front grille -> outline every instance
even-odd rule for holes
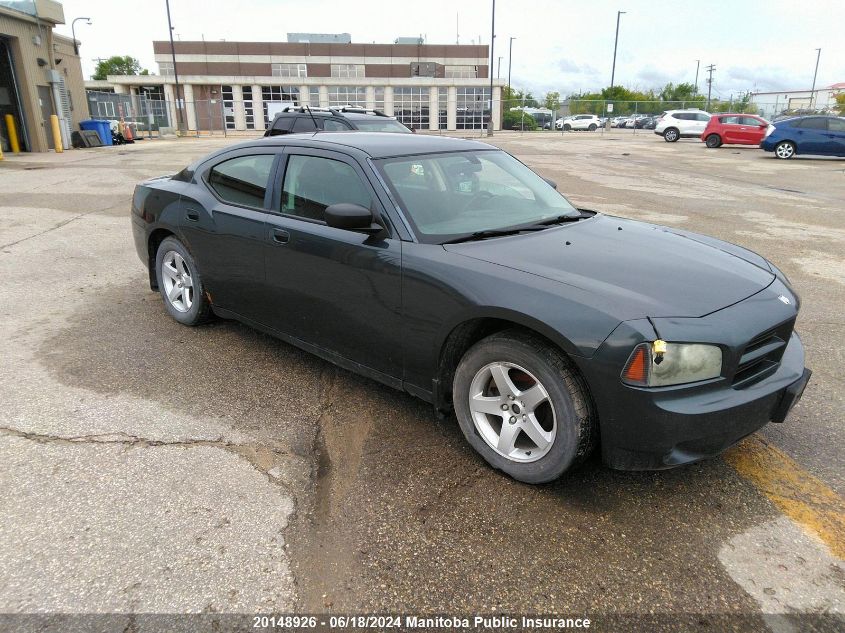
[[[755,337],[744,349],[733,378],[732,386],[736,389],[743,389],[773,374],[778,367],[794,327],[794,318]]]

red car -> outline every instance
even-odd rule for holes
[[[710,148],[717,148],[724,144],[759,145],[762,140],[769,125],[768,121],[755,115],[743,114],[714,114],[711,118],[700,138]]]

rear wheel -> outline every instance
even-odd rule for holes
[[[591,132],[596,130],[597,128],[596,124],[590,124],[589,129]]]
[[[528,483],[544,483],[555,479],[585,459],[592,451],[597,435],[585,384],[565,356],[541,340],[516,330],[493,335],[479,342],[466,353],[456,370],[453,392],[456,414],[463,433],[469,443],[489,464],[516,479]]]
[[[775,146],[774,152],[776,157],[780,159],[790,159],[795,155],[796,151],[796,147],[792,142],[788,141],[782,141]]]
[[[666,142],[676,142],[680,137],[679,130],[676,128],[668,128],[664,131],[663,136]]]
[[[705,143],[708,148],[719,148],[722,144],[722,140],[718,134],[710,134],[705,138]]]
[[[172,317],[180,323],[190,326],[198,325],[208,320],[211,312],[210,305],[206,297],[202,279],[196,264],[187,248],[176,237],[168,237],[160,243],[156,257],[156,271],[158,286],[166,308]]]

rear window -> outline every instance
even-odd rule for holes
[[[358,130],[362,131],[375,132],[404,133],[412,133],[407,127],[395,120],[389,119],[374,120],[356,120],[354,123]]]

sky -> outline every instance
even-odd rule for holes
[[[512,85],[530,90],[537,97],[554,90],[564,96],[582,91],[596,91],[610,84],[617,11],[625,11],[620,23],[615,84],[637,89],[660,88],[668,82],[695,82],[697,63],[700,59],[699,86],[705,92],[705,66],[715,64],[713,96],[724,98],[746,91],[784,91],[811,88],[817,48],[821,48],[817,87],[845,81],[845,0],[578,0],[497,0],[496,5],[496,35],[493,68],[497,74],[501,55],[501,78],[507,78],[509,38],[513,37]],[[420,0],[413,2],[370,0],[247,0],[209,2],[205,0],[170,0],[175,35],[182,40],[285,41],[287,32],[351,33],[353,42],[389,43],[399,36],[424,36],[429,43],[489,43],[491,38],[491,0]],[[56,30],[70,36],[70,21],[76,17],[90,17],[94,24],[76,23],[86,78],[94,71],[95,58],[129,54],[156,73],[151,41],[168,39],[165,0],[142,0],[133,4],[109,0],[62,0],[67,23]]]

